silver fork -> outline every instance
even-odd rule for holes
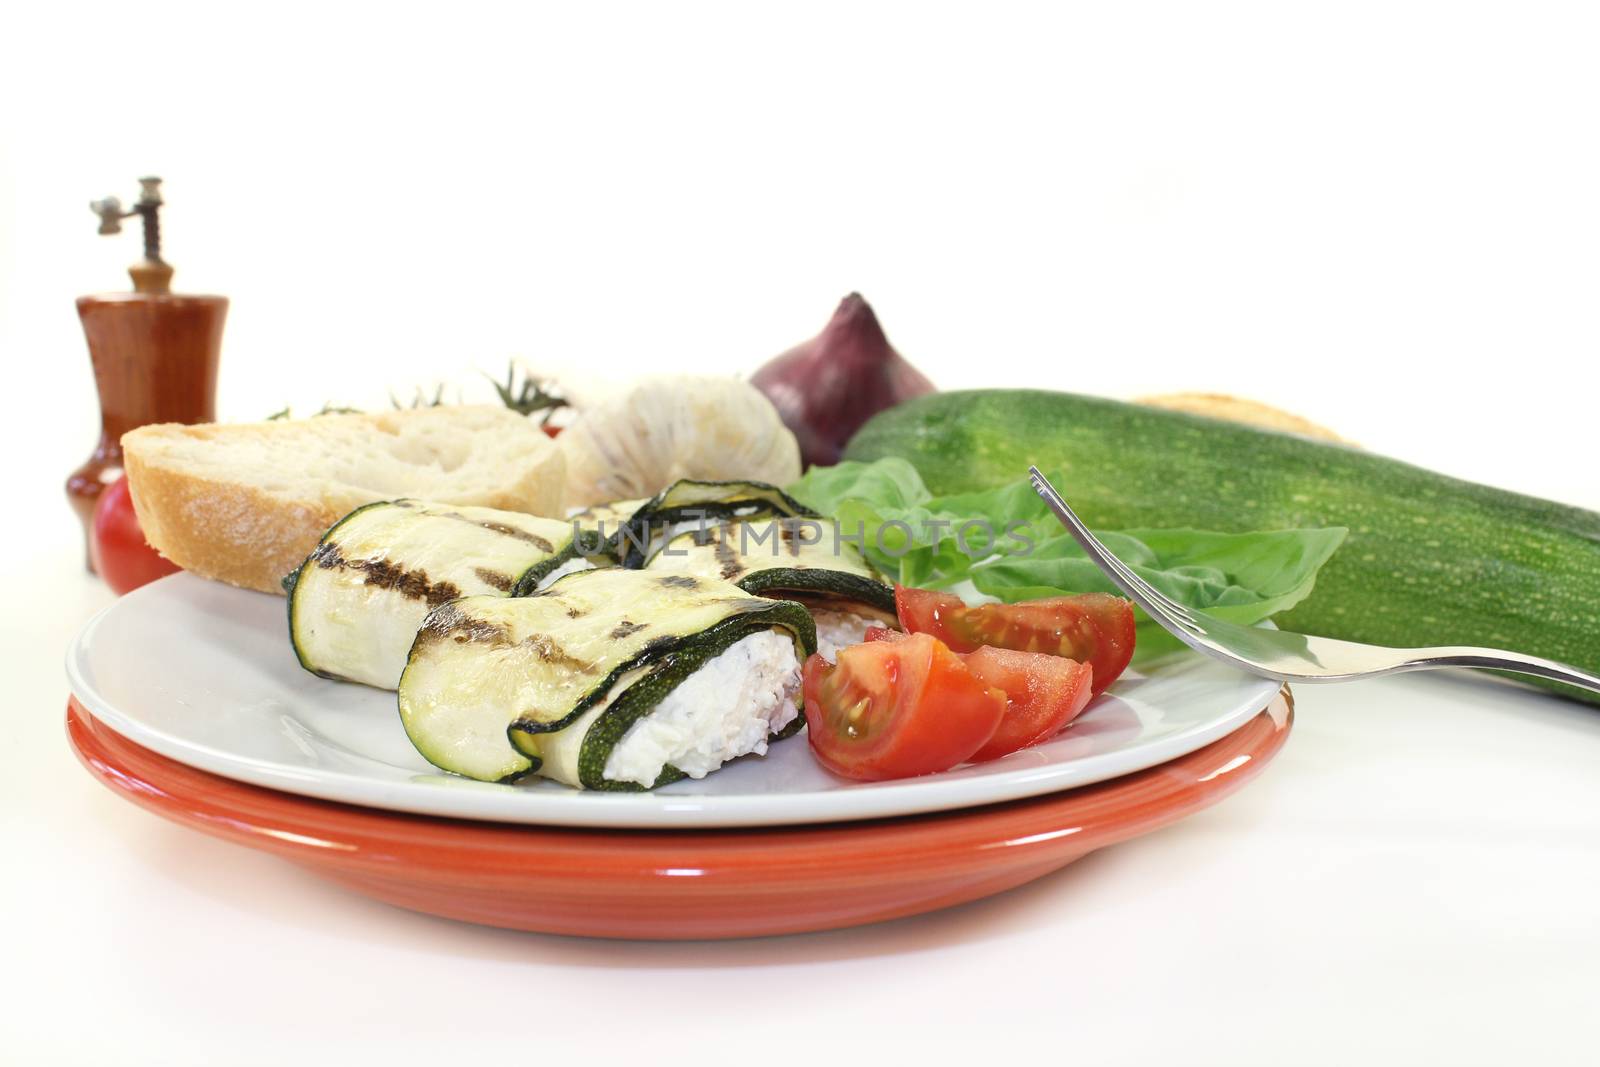
[[[1243,626],[1221,620],[1174,602],[1127,567],[1091,533],[1037,467],[1029,467],[1033,487],[1088,555],[1117,587],[1173,635],[1197,651],[1255,675],[1290,682],[1328,683],[1423,669],[1453,667],[1493,668],[1548,679],[1600,692],[1600,676],[1548,659],[1498,649],[1458,646],[1401,649]]]

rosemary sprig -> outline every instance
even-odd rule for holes
[[[327,402],[316,412],[310,417],[335,414],[359,414],[363,413],[361,409],[347,406],[340,406]],[[265,417],[265,421],[288,421],[293,419],[291,407],[287,405],[285,407]]]
[[[486,374],[503,404],[508,408],[525,416],[541,412],[540,424],[545,425],[557,409],[570,406],[570,402],[551,388],[546,380],[525,376],[519,382],[515,362],[509,365],[504,383]],[[417,386],[409,403],[403,401],[391,390],[389,396],[392,407],[396,410],[431,408],[462,403],[459,394],[452,403],[445,400],[445,384],[441,383],[430,393]],[[327,402],[312,417],[331,414],[361,414],[362,409]],[[268,422],[293,419],[291,407],[285,407],[265,417]]]
[[[403,404],[391,390],[390,395],[391,404],[395,410],[429,408],[445,406],[444,395],[445,386],[441,383],[436,388],[432,396],[428,396],[421,387],[415,387],[414,396],[409,404]]]
[[[556,410],[570,405],[568,400],[547,388],[546,381],[528,376],[517,382],[517,366],[513,362],[509,366],[504,384],[486,374],[502,402],[506,407],[525,416],[542,411],[541,425],[548,421]]]

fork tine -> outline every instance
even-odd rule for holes
[[[1114,565],[1119,574],[1129,582],[1139,585],[1150,598],[1160,604],[1171,614],[1189,622],[1195,622],[1194,617],[1188,607],[1172,599],[1137,573],[1132,567],[1110,553],[1109,549],[1096,539],[1106,553],[1105,560]]]
[[[1173,601],[1130,569],[1092,534],[1052,485],[1036,467],[1029,467],[1030,479],[1036,491],[1066,527],[1069,533],[1085,552],[1121,590],[1150,614],[1162,616],[1177,625],[1190,628],[1197,624],[1187,608]]]
[[[1187,607],[1171,599],[1142,577],[1128,565],[1112,554],[1103,544],[1096,539],[1106,554],[1102,558],[1102,566],[1110,566],[1127,583],[1137,585],[1151,601],[1161,606],[1165,613],[1183,622],[1194,624],[1195,618]]]

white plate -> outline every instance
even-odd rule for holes
[[[315,678],[300,668],[288,643],[285,600],[178,574],[128,594],[89,623],[68,650],[67,671],[72,691],[89,712],[116,732],[169,758],[231,779],[329,800],[427,815],[551,825],[652,828],[780,825],[909,815],[1000,802],[1086,785],[1157,765],[1223,737],[1268,706],[1279,683],[1247,676],[1190,653],[1169,657],[1144,675],[1130,671],[1056,739],[992,762],[913,780],[860,784],[833,777],[816,764],[802,735],[773,745],[768,755],[738,761],[699,781],[686,780],[647,794],[586,794],[542,779],[519,785],[480,783],[433,769],[412,747],[399,722],[393,693]]]

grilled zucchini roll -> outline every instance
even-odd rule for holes
[[[533,773],[588,790],[639,790],[706,774],[739,755],[765,752],[769,740],[790,735],[801,727],[800,665],[815,648],[815,627],[803,606],[751,596],[730,583],[688,575],[611,568],[572,575],[527,598],[468,597],[430,611],[417,636],[398,689],[400,717],[418,752],[440,768],[481,780],[502,781]]]
[[[609,539],[614,554],[624,567],[640,568],[665,538],[669,539],[687,528],[700,528],[712,522],[752,519],[771,516],[817,518],[817,514],[775,486],[760,482],[710,481],[683,479],[638,505]],[[627,506],[625,502],[608,506],[614,513]]]
[[[818,650],[831,662],[838,648],[863,641],[868,626],[898,627],[892,586],[883,581],[855,545],[822,523],[798,517],[754,522],[743,521],[703,526],[672,538],[645,564],[646,573],[675,573],[730,581],[751,594],[799,601],[811,611],[817,628]]]
[[[417,631],[429,610],[458,597],[475,595],[514,596],[531,592],[543,578],[582,563],[583,543],[572,523],[486,508],[457,506],[403,499],[360,507],[332,527],[297,571],[287,579],[290,640],[302,666],[320,676],[394,689]]]

